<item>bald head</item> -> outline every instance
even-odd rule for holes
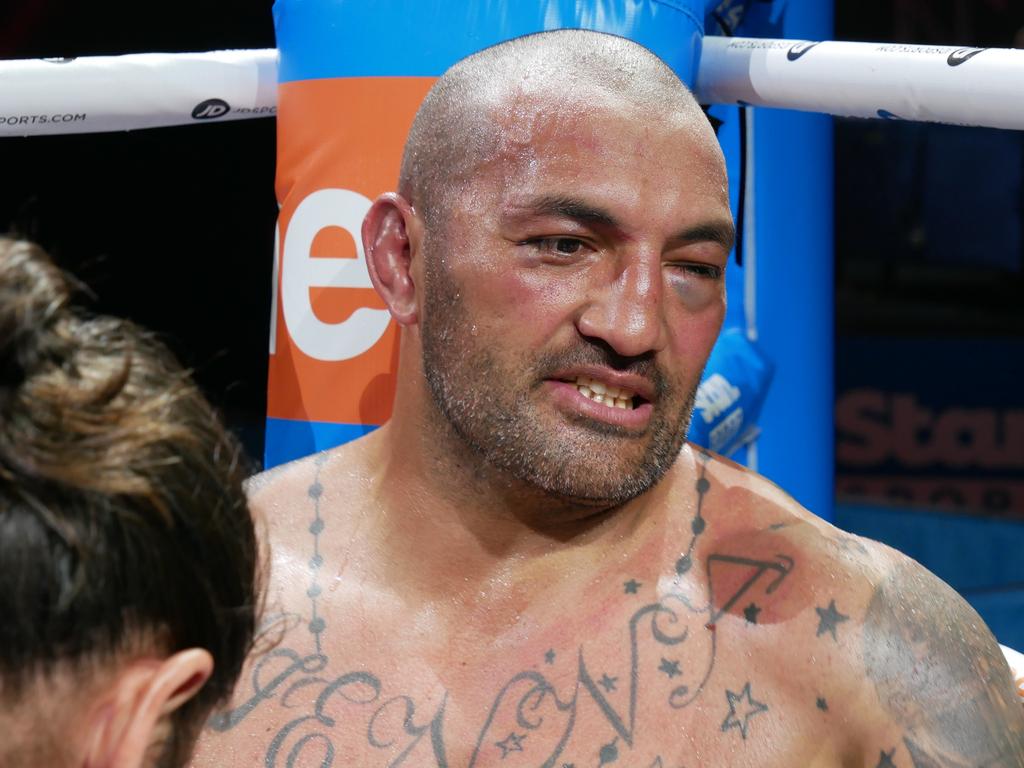
[[[408,137],[401,167],[399,192],[422,214],[429,225],[436,224],[456,193],[480,166],[512,144],[528,144],[538,120],[571,120],[575,114],[594,108],[612,108],[635,117],[638,122],[672,120],[692,127],[700,139],[715,144],[714,135],[693,95],[669,67],[647,49],[625,38],[586,30],[558,30],[517,38],[480,51],[455,64],[435,84],[420,107]]]

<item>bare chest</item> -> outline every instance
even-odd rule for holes
[[[476,768],[499,766],[674,768],[712,764],[745,765],[838,765],[840,760],[828,736],[842,720],[847,693],[829,688],[828,645],[801,642],[799,632],[815,640],[817,616],[796,614],[774,623],[758,622],[759,615],[770,617],[768,588],[779,572],[747,568],[746,575],[757,577],[745,592],[746,615],[726,612],[708,600],[706,592],[659,591],[655,584],[629,578],[616,585],[617,596],[586,608],[564,602],[550,610],[528,610],[499,626],[478,627],[480,613],[467,618],[467,631],[446,631],[414,612],[404,614],[374,600],[332,601],[312,599],[279,646],[255,660],[231,711],[210,726],[231,740],[232,764],[298,767],[335,765]]]
[[[276,646],[251,658],[228,712],[212,720],[193,766],[416,768],[690,768],[703,765],[754,766],[833,766],[846,763],[843,740],[864,702],[849,668],[858,655],[857,625],[865,607],[797,533],[777,524],[776,513],[756,522],[744,498],[723,498],[719,506],[702,507],[699,500],[716,489],[706,480],[696,486],[697,503],[622,549],[625,555],[573,560],[568,566],[518,571],[501,594],[468,593],[436,612],[417,593],[415,579],[374,578],[372,568],[355,564],[349,552],[376,552],[374,546],[330,547],[353,540],[347,529],[327,539],[318,505],[311,519],[312,546],[279,546],[274,578],[287,627]],[[459,562],[453,562],[444,595],[467,590]],[[412,551],[403,561],[402,576],[414,575],[421,555]],[[319,501],[322,488],[314,481],[308,498]],[[743,511],[723,521],[723,508]],[[372,565],[381,558],[366,555],[361,562]]]

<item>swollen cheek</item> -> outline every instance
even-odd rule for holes
[[[669,320],[669,326],[674,332],[674,346],[685,353],[696,354],[706,354],[714,344],[721,330],[724,318],[724,306],[716,307],[709,305],[703,312],[684,311],[674,313]]]
[[[686,281],[677,281],[672,284],[671,290],[678,297],[689,312],[704,312],[713,310],[718,306],[724,316],[725,302],[724,289],[720,286],[710,286],[696,282]]]

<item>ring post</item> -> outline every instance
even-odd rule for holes
[[[775,375],[760,415],[761,433],[748,457],[748,465],[770,478],[817,515],[831,521],[834,494],[833,363],[833,172],[832,121],[830,116],[764,108],[747,109],[748,164],[746,198],[745,310],[748,335],[775,365]],[[784,3],[752,3],[741,30],[743,34],[814,41],[832,37],[832,4],[809,0],[790,0]],[[787,61],[793,67],[808,64],[815,51],[811,46],[797,47]]]

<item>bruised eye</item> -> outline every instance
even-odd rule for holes
[[[717,280],[723,275],[723,268],[714,265],[699,263],[691,263],[682,262],[669,264],[673,269],[687,275],[712,280]]]

